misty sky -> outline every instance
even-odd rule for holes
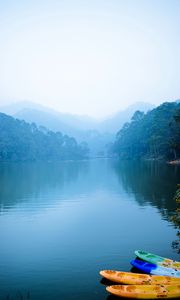
[[[146,0],[142,1],[134,0],[130,1],[126,0],[48,0],[37,1],[0,0],[0,105],[14,101],[27,100],[44,104],[60,111],[81,114],[88,114],[94,116],[104,116],[126,107],[136,101],[142,101],[157,104],[167,101],[172,101],[180,97],[180,0]]]

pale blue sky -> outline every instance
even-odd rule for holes
[[[108,0],[92,0],[40,1],[36,0],[26,1],[0,1],[0,104],[5,104],[14,101],[27,100],[43,104],[65,112],[84,114],[100,117],[107,115],[122,109],[135,102],[142,101],[157,104],[167,100],[172,101],[180,97],[180,0]]]

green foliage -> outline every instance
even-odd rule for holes
[[[30,124],[25,122],[6,115],[0,112],[0,161],[24,161],[47,160],[56,160],[75,159],[79,159],[86,158],[88,153],[88,148],[86,144],[79,145],[74,138],[70,137],[59,132],[54,132],[49,130],[42,126],[38,128],[35,123]]]
[[[176,103],[165,103],[154,109],[150,111],[145,114],[139,111],[135,112],[132,118],[130,123],[125,123],[122,129],[117,133],[116,140],[113,147],[113,151],[122,159],[139,159],[143,158],[158,159],[177,159],[180,155],[180,104],[175,102]]]
[[[174,216],[172,218],[174,222],[178,229],[180,229],[180,188],[179,186],[175,194],[174,199],[176,201],[177,205],[176,212]]]
[[[178,183],[178,187],[175,194],[174,198],[175,202],[176,200],[177,206],[174,216],[172,217],[172,221],[173,221],[177,229],[178,229],[177,236],[178,239],[174,241],[173,240],[172,246],[174,250],[175,248],[176,252],[180,253],[180,186]]]

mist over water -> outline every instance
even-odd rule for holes
[[[0,299],[21,299],[58,299],[106,299],[107,295],[104,286],[100,283],[101,279],[98,272],[102,269],[117,269],[127,271],[131,269],[129,261],[134,257],[134,250],[142,249],[178,260],[178,254],[172,249],[172,243],[176,238],[176,230],[170,218],[176,207],[173,197],[180,173],[180,168],[157,162],[121,162],[103,159],[75,162],[71,161],[56,163],[2,163],[0,167],[0,234],[1,238],[0,255]]]

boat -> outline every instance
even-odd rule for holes
[[[177,269],[167,267],[159,266],[155,264],[149,263],[141,260],[135,259],[130,262],[132,266],[144,272],[145,273],[156,275],[160,275],[167,276],[176,277],[180,278],[180,270],[175,270]]]
[[[167,276],[152,275],[135,273],[129,272],[125,272],[113,270],[102,270],[101,272],[100,270],[100,275],[105,278],[109,280],[117,283],[126,284],[134,284],[139,285],[137,284],[145,285],[150,284],[164,284],[168,285],[173,284],[180,284],[180,278],[173,277]]]
[[[180,296],[180,285],[112,285],[114,286],[110,286],[106,287],[106,290],[112,294],[121,297],[137,299],[154,299],[175,298],[179,298]]]
[[[156,264],[156,265],[160,266],[173,268],[178,269],[180,270],[180,262],[167,258],[162,257],[158,255],[154,254],[144,251],[140,250],[136,250],[135,253],[137,257],[150,263]]]

